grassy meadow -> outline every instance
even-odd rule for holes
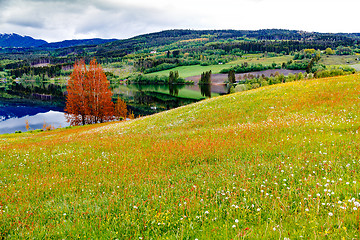
[[[262,54],[248,54],[246,56],[234,61],[224,64],[213,65],[205,66],[198,65],[186,66],[182,66],[174,68],[169,70],[165,70],[147,74],[145,75],[153,76],[157,75],[162,76],[169,76],[169,71],[178,71],[180,76],[184,78],[199,75],[203,72],[209,71],[211,70],[213,74],[219,73],[223,69],[233,67],[237,65],[241,65],[242,63],[247,62],[250,64],[257,64],[270,65],[273,63],[281,64],[290,60],[294,57],[289,55],[285,56],[271,57],[262,57]]]
[[[23,239],[200,239],[360,239],[359,217],[360,213],[360,75],[347,76],[285,83],[210,99],[162,113],[125,122],[110,123],[35,133],[0,135],[0,238]]]
[[[325,55],[327,56],[322,56],[322,57],[319,62],[320,64],[329,65],[336,65],[334,66],[343,65],[354,64],[358,64],[360,63],[358,59],[360,56],[356,55],[334,55]]]

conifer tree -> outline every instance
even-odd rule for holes
[[[230,84],[234,84],[236,82],[235,71],[234,70],[230,70],[228,73],[228,81]]]

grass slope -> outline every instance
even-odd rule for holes
[[[89,126],[34,134],[0,135],[0,237],[16,239],[32,238],[175,239],[272,239],[359,238],[360,172],[360,138],[359,133],[360,75],[287,83],[205,100],[191,105],[132,121]]]

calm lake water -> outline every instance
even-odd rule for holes
[[[28,120],[30,126],[30,130],[42,129],[45,121],[48,126],[50,124],[56,128],[70,126],[66,121],[63,110],[63,108],[59,107],[50,106],[42,105],[38,105],[19,101],[17,102],[0,100],[0,134],[9,133],[13,133],[16,131],[26,131],[26,120]]]
[[[213,85],[170,85],[126,85],[118,84],[112,85],[114,94],[121,96],[128,102],[130,107],[134,104],[132,110],[135,115],[147,115],[173,108],[210,97],[214,97],[228,93],[228,86],[223,84],[227,78],[227,74],[213,74]],[[18,101],[19,102],[0,100],[0,134],[7,133],[13,133],[16,131],[26,131],[26,120],[28,120],[31,130],[42,129],[45,121],[47,125],[51,125],[56,128],[69,126],[64,116],[64,108],[44,105],[39,105]],[[259,74],[270,75],[280,70],[266,70],[268,71],[254,72],[251,74]],[[302,71],[295,71],[285,70],[281,73],[288,75],[290,72],[294,74]],[[198,82],[200,76],[194,76],[191,80]],[[240,77],[239,73],[236,77]]]
[[[165,106],[172,108],[210,97],[219,96],[227,91],[225,86],[186,86],[182,85],[169,87],[168,85],[118,85],[113,88],[114,94],[118,94],[130,101],[129,105],[131,108],[131,102],[141,102],[132,110],[136,115],[147,115],[168,109]],[[17,131],[26,132],[26,120],[29,122],[30,130],[42,129],[44,123],[55,127],[56,128],[69,126],[65,118],[63,108],[49,105],[39,105],[27,102],[17,101],[12,101],[0,100],[0,134],[9,133],[13,133]],[[176,99],[191,99],[191,101],[181,100]],[[138,105],[142,106],[139,110]]]

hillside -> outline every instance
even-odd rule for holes
[[[360,176],[360,121],[360,75],[352,75],[342,77],[303,81],[274,85],[240,93],[213,98],[158,114],[126,122],[111,123],[37,133],[0,135],[0,238],[34,238],[171,239],[272,239],[359,238]]]
[[[208,38],[210,42],[215,41],[215,42],[232,39],[233,40],[245,38],[249,38],[263,41],[267,40],[268,41],[280,40],[293,41],[297,44],[301,43],[305,43],[310,46],[319,47],[323,45],[328,46],[338,46],[342,45],[346,46],[350,44],[357,43],[360,39],[359,33],[341,33],[337,34],[329,33],[307,32],[294,30],[277,29],[249,30],[200,30],[178,29],[173,30],[169,30],[136,36],[128,39],[125,39],[103,44],[98,46],[97,51],[95,55],[99,57],[104,56],[122,56],[141,49],[154,48],[182,41],[201,38]]]
[[[8,47],[13,48],[11,47],[23,48],[34,47],[42,45],[47,43],[46,41],[38,39],[35,39],[31,37],[27,36],[23,36],[13,33],[11,34],[0,34],[0,47]]]
[[[48,43],[41,46],[39,47],[42,49],[55,49],[72,47],[77,46],[96,45],[98,45],[110,42],[116,41],[118,39],[105,39],[96,38],[92,39],[84,39],[68,40],[64,40],[64,41]]]

